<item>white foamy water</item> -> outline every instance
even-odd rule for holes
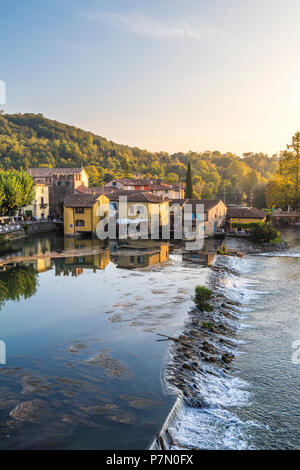
[[[234,375],[224,371],[218,366],[214,364],[207,364],[201,374],[196,373],[194,379],[197,389],[194,393],[201,403],[201,409],[186,405],[183,410],[179,420],[174,422],[170,430],[174,443],[173,449],[187,448],[208,449],[251,449],[250,437],[252,428],[260,426],[258,422],[247,420],[241,420],[235,413],[235,409],[247,406],[251,403],[251,396],[250,387],[248,383]],[[230,301],[241,304],[236,308],[235,320],[225,319],[227,325],[234,326],[237,330],[246,326],[242,322],[243,314],[251,309],[251,304],[259,298],[260,292],[256,290],[257,282],[248,278],[247,274],[251,272],[252,260],[248,258],[241,259],[233,257],[218,257],[217,266],[226,266],[227,270],[218,272],[218,286],[217,291]],[[233,341],[237,348],[243,342]]]
[[[300,271],[298,262],[300,255],[300,231],[291,228],[288,233],[290,249],[282,253],[266,253],[242,258],[217,257],[215,265],[219,270],[212,277],[212,288],[223,295],[227,304],[233,303],[233,315],[223,321],[228,326],[235,325],[235,338],[233,350],[235,356],[229,371],[224,371],[215,362],[202,368],[202,373],[193,375],[195,400],[201,406],[193,408],[194,402],[185,405],[178,420],[172,423],[170,430],[174,442],[173,449],[299,449],[300,436],[299,423],[300,418],[299,381],[299,366],[292,362],[293,342],[300,338],[299,302]],[[215,311],[216,320],[220,318]],[[218,339],[214,337],[216,345]]]

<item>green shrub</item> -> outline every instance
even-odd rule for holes
[[[260,242],[264,243],[268,243],[281,238],[280,232],[277,231],[271,224],[267,223],[261,223],[254,227],[251,234],[251,238],[254,242],[258,243]]]
[[[214,323],[212,322],[203,321],[202,323],[202,327],[206,328],[207,329],[212,329],[214,327]]]
[[[195,295],[193,298],[193,300],[199,309],[207,311],[211,311],[214,309],[213,308],[209,302],[208,302],[211,298],[213,291],[210,289],[205,286],[204,286],[199,285],[195,287]]]
[[[228,250],[225,243],[224,243],[219,247],[217,248],[216,253],[220,255],[226,255],[228,254]]]

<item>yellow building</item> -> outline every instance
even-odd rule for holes
[[[251,207],[250,208],[246,207],[229,207],[227,210],[227,221],[229,225],[230,230],[237,232],[242,232],[246,230],[251,230],[251,227],[245,227],[245,225],[255,223],[260,223],[265,222],[266,218],[266,214],[259,209]]]
[[[78,193],[74,193],[67,196],[64,201],[64,234],[67,236],[74,236],[85,233],[95,235],[97,226],[102,217],[99,212],[99,207],[103,206],[104,211],[108,214],[109,200],[105,195],[99,195],[91,193],[87,194]]]
[[[49,188],[47,184],[41,183],[37,183],[35,186],[35,197],[31,204],[23,209],[24,215],[27,216],[31,216],[35,218],[43,220],[48,218],[49,212]]]

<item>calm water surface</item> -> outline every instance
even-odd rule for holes
[[[158,430],[175,399],[163,393],[161,378],[162,365],[167,352],[168,342],[159,341],[156,333],[173,334],[179,331],[191,302],[190,298],[196,284],[205,283],[208,269],[183,263],[180,255],[173,254],[167,259],[166,247],[150,247],[153,253],[148,257],[149,246],[140,245],[124,252],[122,247],[100,245],[99,241],[83,240],[75,243],[56,235],[50,235],[19,242],[10,248],[10,254],[28,256],[38,253],[47,254],[54,250],[101,248],[100,254],[52,259],[48,257],[10,266],[0,271],[0,339],[7,344],[7,365],[0,365],[0,449],[60,448],[65,449],[116,449],[145,448]],[[35,400],[39,411],[13,414],[19,404]],[[120,268],[129,264],[131,269]],[[164,263],[156,263],[160,258]]]

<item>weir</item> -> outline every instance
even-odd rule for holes
[[[164,423],[159,433],[155,437],[152,441],[147,450],[168,450],[172,446],[173,440],[168,428],[178,420],[183,409],[183,399],[181,394],[177,398]]]

